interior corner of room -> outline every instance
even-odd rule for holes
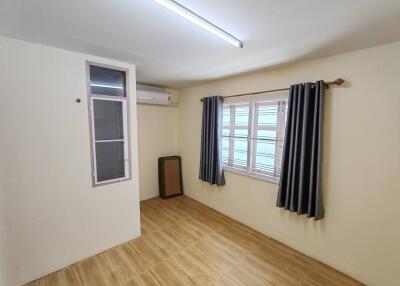
[[[5,0],[0,3],[0,278],[0,286],[72,285],[77,286],[120,285],[245,285],[350,285],[395,286],[400,265],[400,179],[400,128],[400,97],[397,81],[400,76],[400,2],[389,0],[343,1],[226,1],[141,0],[135,1],[39,1]]]

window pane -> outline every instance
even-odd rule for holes
[[[124,71],[115,70],[107,68],[95,66],[90,66],[90,79],[91,93],[96,94],[112,96],[125,96],[125,87],[126,89],[125,77],[126,75]]]
[[[222,159],[224,165],[243,170],[255,174],[279,177],[283,143],[287,105],[287,101],[284,99],[274,100],[276,99],[267,99],[257,101],[253,103],[245,102],[239,102],[225,103],[223,112],[222,149]],[[248,159],[250,157],[250,170],[247,169]],[[252,108],[251,113],[255,116],[250,119],[250,108]],[[248,144],[248,139],[251,135],[251,144]],[[250,133],[249,127],[249,123],[253,129]]]
[[[257,130],[256,138],[257,137],[259,139],[272,140],[276,140],[276,130]]]
[[[118,101],[101,100],[95,99],[93,101],[93,105],[95,133],[95,140],[108,140],[123,139],[123,107],[122,102]]]
[[[280,106],[285,106],[285,101],[268,101],[264,102],[259,102],[255,104],[256,112],[257,116],[254,137],[252,141],[252,172],[259,174],[279,177],[280,166],[282,151],[281,153],[285,121],[286,112],[285,108],[277,108]]]
[[[237,137],[247,137],[248,135],[248,129],[235,129],[234,132],[234,136]]]
[[[228,105],[224,105],[223,108],[223,126],[229,126],[230,122],[230,106]]]
[[[229,136],[229,134],[230,130],[227,128],[223,128],[222,131],[222,136]]]
[[[224,165],[228,164],[229,150],[229,137],[222,137],[222,161]]]
[[[265,140],[255,140],[253,144],[255,153],[252,171],[258,173],[264,174],[269,173],[273,174],[275,167],[275,141]]]
[[[258,126],[261,127],[275,127],[277,123],[277,115],[278,109],[277,105],[273,104],[269,105],[258,105]]]
[[[97,176],[97,181],[100,182],[125,177],[124,150],[124,142],[101,142],[96,144],[96,154]]]
[[[249,114],[249,106],[247,105],[241,106],[243,105],[238,105],[236,106],[235,107],[235,126],[241,126],[246,127],[248,126]]]
[[[236,138],[236,137],[232,140],[234,140],[233,160],[233,166],[236,167],[243,169],[247,169],[247,149],[248,143],[247,138]]]

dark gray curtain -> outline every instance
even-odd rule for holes
[[[224,174],[222,169],[221,150],[222,115],[223,103],[222,98],[217,96],[209,97],[203,98],[202,128],[201,135],[201,148],[200,167],[199,178],[204,181],[220,186],[225,184]]]
[[[307,214],[308,218],[312,217],[316,220],[323,219],[324,213],[322,194],[322,158],[323,136],[323,125],[324,105],[325,83],[319,80],[316,84],[309,83],[292,85],[290,89],[285,137],[279,188],[277,202],[277,206],[298,214]]]

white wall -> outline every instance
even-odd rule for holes
[[[400,268],[400,134],[400,94],[398,84],[400,77],[400,42],[392,44],[302,63],[236,77],[181,90],[179,112],[180,152],[183,159],[183,180],[186,194],[191,197],[236,219],[304,253],[330,265],[370,285],[398,286],[398,275]],[[319,80],[332,80],[342,76],[347,82],[346,86],[330,88],[326,96],[323,183],[326,217],[318,222],[276,208],[277,185],[243,176],[226,172],[226,186],[218,189],[198,181],[201,116],[200,97],[233,94],[286,87],[293,83]]]
[[[133,65],[103,59],[91,56],[0,37],[0,95],[1,149],[5,151],[0,161],[0,170],[3,170],[3,181],[1,192],[6,198],[6,210],[8,217],[7,248],[11,254],[7,262],[9,275],[12,279],[6,282],[0,281],[1,285],[18,285],[59,269],[77,261],[132,239],[140,235],[139,191],[135,91],[135,69]],[[91,179],[89,131],[85,63],[86,60],[129,68],[129,84],[131,92],[131,119],[133,180],[95,188],[91,188]],[[76,103],[75,98],[80,98],[82,102]]]
[[[178,107],[171,107],[139,104],[137,107],[138,111],[138,135],[139,157],[140,194],[140,200],[148,199],[159,195],[158,182],[158,158],[164,156],[179,155],[178,140]]]
[[[14,266],[10,264],[11,259],[10,246],[9,239],[10,239],[9,235],[12,230],[10,227],[9,219],[7,218],[6,205],[6,194],[4,190],[3,179],[3,172],[2,164],[0,164],[0,285],[11,285],[12,281],[10,275],[12,272],[12,266]],[[1,148],[0,149],[0,158],[4,158],[5,151]],[[4,130],[2,123],[0,121],[0,130]],[[0,143],[0,148],[2,145]]]

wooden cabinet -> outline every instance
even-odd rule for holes
[[[160,157],[158,160],[159,184],[159,189],[160,197],[164,199],[175,196],[183,194],[182,174],[181,167],[181,160],[180,156],[169,156],[167,157]]]

